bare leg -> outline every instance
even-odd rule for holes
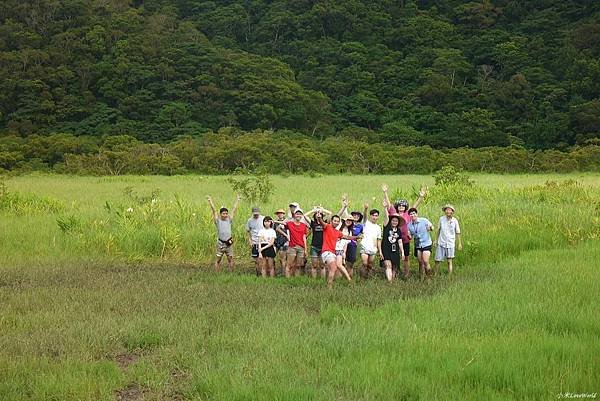
[[[453,272],[453,260],[454,259],[450,258],[448,260],[448,272],[450,276]]]
[[[434,271],[433,271],[435,275],[439,275],[440,271],[440,263],[442,262],[436,261],[435,262],[434,267]],[[450,261],[449,264],[451,263]]]
[[[311,257],[311,276],[314,278],[316,278],[319,265],[319,259],[320,258],[312,256],[314,257]]]
[[[328,269],[329,267],[329,272],[327,282],[327,286],[330,290],[332,288],[333,282],[335,276],[336,270],[336,263],[335,261],[331,261],[327,263]]]
[[[367,271],[369,263],[369,255],[363,254],[361,254],[361,258],[362,264],[360,270],[360,275],[362,278],[366,278],[367,276]]]
[[[404,273],[403,271],[404,279],[408,279],[410,276],[410,263],[409,258],[410,257],[406,256],[405,257],[402,261],[403,267]]]
[[[337,260],[336,258],[337,270],[336,275],[339,275],[340,271],[349,282],[352,282],[352,279],[347,270],[343,264],[343,257],[339,256]]]
[[[387,260],[384,261],[384,262],[386,278],[387,278],[388,282],[391,282],[393,278],[392,264],[391,261]]]
[[[232,256],[227,256],[228,264],[229,271],[232,272],[234,271],[234,257]]]
[[[289,255],[288,253],[287,257],[287,261],[286,266],[285,275],[287,278],[291,277],[294,272],[295,264],[295,260],[296,256],[294,255]]]
[[[217,256],[216,258],[214,267],[216,272],[220,272],[221,266],[220,267],[221,263],[222,255],[221,256]]]
[[[353,268],[354,262],[346,262],[346,267],[350,277],[351,277],[352,279],[354,270]]]
[[[267,258],[267,272],[268,276],[273,277],[275,277],[275,262],[273,258]]]
[[[423,251],[422,253],[422,257],[424,268],[426,274],[430,274],[431,272],[431,268],[429,260],[430,260],[431,252],[429,251]]]

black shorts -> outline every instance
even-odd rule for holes
[[[357,244],[348,243],[346,251],[346,262],[351,263],[352,263],[356,262],[357,246]]]
[[[275,251],[274,246],[270,246],[270,247],[263,249],[262,253],[263,257],[275,258]],[[262,244],[261,247],[266,245],[267,244]]]
[[[401,258],[401,256],[399,252],[388,252],[387,250],[383,250],[383,260],[386,261],[390,261],[393,266],[399,266]]]
[[[423,251],[427,251],[431,252],[432,248],[431,244],[430,246],[425,247],[421,248],[416,248],[415,246],[414,255],[416,257],[418,257],[418,251],[425,252]]]
[[[406,242],[408,243],[403,243],[404,254],[406,258],[410,256],[410,242]]]
[[[254,258],[258,258],[259,254],[258,249],[258,244],[253,244],[251,250],[251,256]]]

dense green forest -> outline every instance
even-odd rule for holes
[[[14,138],[2,142],[0,152],[14,151],[18,138],[41,137],[57,133],[98,137],[97,144],[114,135],[128,135],[146,143],[181,143],[183,137],[197,138],[226,126],[245,131],[268,130],[321,141],[332,136],[350,138],[364,142],[442,148],[508,146],[529,149],[570,149],[574,145],[598,144],[600,125],[600,1],[550,0],[528,1],[503,0],[468,2],[452,0],[216,0],[5,0],[0,3],[0,136]]]

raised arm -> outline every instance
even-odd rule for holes
[[[419,193],[419,196],[412,206],[414,208],[418,208],[418,207],[424,198],[427,194],[428,188],[427,186],[421,186]]]
[[[382,185],[382,189],[384,196],[384,208],[386,208],[386,209],[391,205],[388,193],[389,187],[385,184]]]
[[[389,213],[388,208],[386,204],[387,203],[385,199],[383,204],[384,208],[384,226],[388,224],[389,220]]]
[[[366,223],[367,219],[368,213],[369,204],[365,202],[363,206],[364,208],[363,216],[363,220],[362,222],[363,224]]]
[[[212,199],[210,195],[207,195],[206,198],[210,206],[212,214],[213,219],[215,222],[218,218],[218,215]]]
[[[236,199],[231,212],[231,219],[233,219],[234,218],[239,206],[241,200],[241,196],[239,193],[236,195]]]
[[[342,197],[341,208],[338,213],[339,216],[342,216],[345,210],[347,209],[348,205],[348,198],[347,194],[343,194]]]

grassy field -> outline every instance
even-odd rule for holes
[[[536,400],[557,399],[563,394],[600,393],[600,311],[596,303],[600,293],[600,179],[599,175],[534,176],[474,175],[474,187],[434,187],[432,177],[405,176],[273,177],[274,196],[263,208],[268,212],[296,200],[306,207],[318,203],[336,210],[341,192],[347,192],[356,207],[366,201],[380,205],[380,183],[411,199],[422,182],[432,188],[420,214],[436,222],[444,202],[453,201],[464,233],[465,250],[457,256],[457,272],[451,280],[445,274],[430,280],[387,283],[376,278],[349,286],[341,281],[329,292],[322,281],[305,278],[265,280],[253,277],[246,248],[236,248],[241,265],[237,274],[214,274],[208,270],[215,239],[204,197],[208,193],[229,207],[235,197],[223,177],[98,177],[30,176],[5,179],[0,202],[0,400],[12,400]],[[237,237],[252,205],[244,202],[237,221]]]

